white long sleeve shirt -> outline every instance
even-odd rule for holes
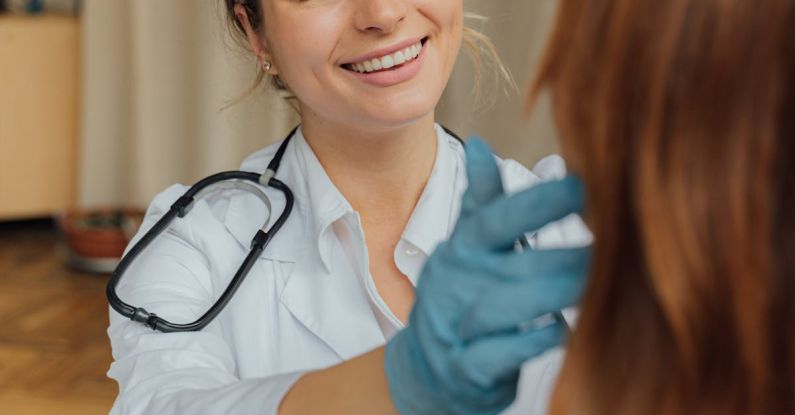
[[[288,147],[277,176],[293,190],[296,204],[287,222],[255,264],[248,277],[224,311],[202,332],[164,334],[132,322],[111,310],[109,332],[114,360],[108,374],[119,383],[120,392],[111,413],[119,414],[276,414],[282,398],[302,374],[337,364],[383,345],[402,325],[378,294],[369,271],[367,250],[359,216],[331,182],[299,129]],[[176,220],[132,265],[117,288],[120,298],[178,324],[196,320],[220,296],[248,252],[250,241],[267,216],[266,206],[255,196],[247,192],[223,190],[197,201],[186,218]],[[438,152],[431,177],[393,254],[397,267],[416,285],[422,266],[437,244],[449,237],[460,210],[460,198],[467,185],[464,146],[437,125]],[[554,352],[528,363],[524,369],[517,403],[507,413],[544,413],[549,391],[557,373],[561,352]],[[564,174],[563,161],[554,156],[541,162],[533,173],[512,160],[498,162],[509,193]],[[590,237],[578,217],[572,217],[538,232],[538,246],[565,246],[586,244]],[[166,212],[188,187],[177,184],[155,197],[136,240]],[[240,169],[262,173],[275,153],[278,144],[252,154]],[[274,204],[271,224],[284,207],[284,197],[278,190],[262,188]]]

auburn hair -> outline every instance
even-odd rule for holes
[[[551,412],[557,415],[748,414],[795,414],[795,130],[795,0],[562,0],[553,32],[531,97],[541,90],[550,90],[563,148],[573,172],[584,178],[588,191],[587,220],[596,238],[590,278],[581,305],[581,312],[552,401]]]

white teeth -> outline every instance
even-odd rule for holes
[[[394,56],[395,65],[400,65],[406,62],[406,58],[403,53],[402,51],[398,51]]]
[[[350,70],[362,73],[367,73],[392,68],[392,67],[401,65],[417,58],[421,52],[423,47],[423,43],[419,43],[397,52],[393,54],[363,62],[356,63],[347,65]]]
[[[389,69],[396,65],[393,57],[391,56],[386,56],[381,59],[383,69]]]

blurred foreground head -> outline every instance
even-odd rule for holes
[[[795,0],[563,0],[535,90],[550,90],[565,153],[573,171],[585,179],[589,193],[588,221],[596,237],[592,275],[553,404],[553,414],[795,414],[795,97]]]

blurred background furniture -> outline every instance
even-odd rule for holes
[[[59,253],[57,232],[52,220],[16,221],[22,219],[54,216],[77,204],[77,193],[81,31],[79,18],[63,16],[29,16],[0,14],[0,321],[4,322],[0,334],[0,415],[43,415],[47,414],[82,415],[107,414],[117,390],[115,383],[104,376],[112,358],[105,331],[107,324],[107,304],[104,296],[105,278],[68,269]]]
[[[73,206],[76,202],[78,134],[80,38],[79,21],[76,17],[54,16],[31,17],[7,15],[0,15],[0,220],[16,219],[53,215]]]

